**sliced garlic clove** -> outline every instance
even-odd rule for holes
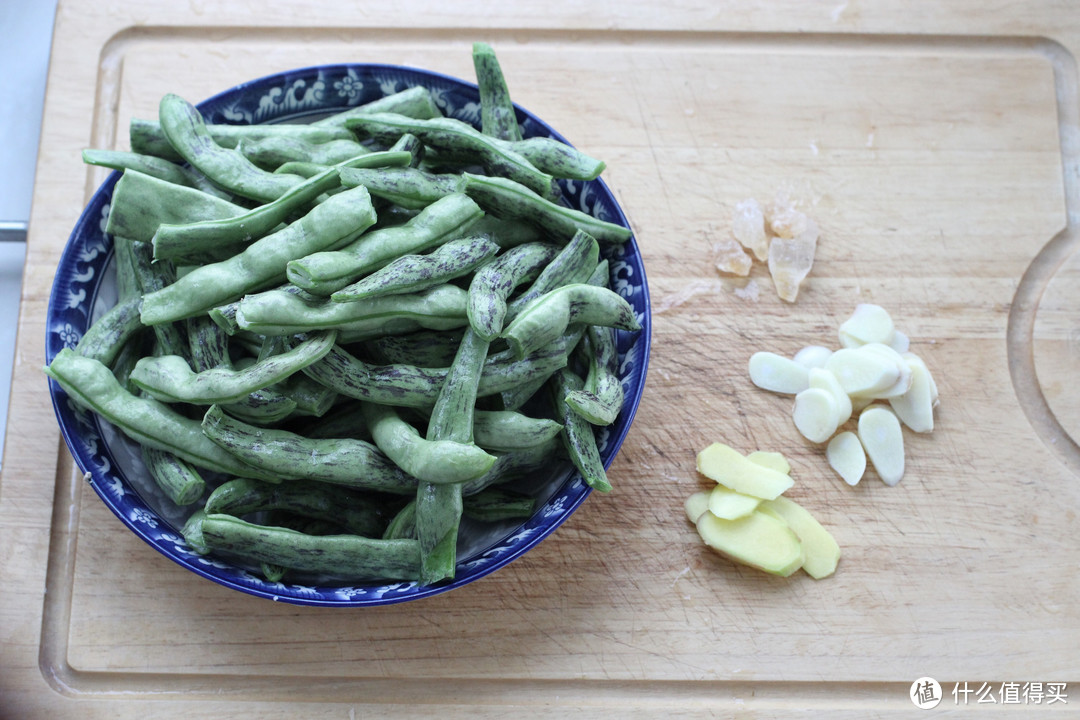
[[[828,440],[835,432],[838,426],[839,411],[835,400],[830,392],[819,388],[809,388],[796,395],[793,417],[796,426],[800,433],[811,442],[822,443]]]
[[[833,397],[837,406],[837,426],[841,425],[848,421],[852,414],[853,407],[851,398],[845,391],[834,374],[827,370],[820,368],[811,368],[808,373],[809,387],[825,390]]]
[[[894,386],[900,378],[901,368],[897,363],[879,353],[866,351],[861,347],[840,349],[830,357],[824,368],[834,374],[847,394],[873,397],[878,393]]]
[[[857,415],[863,411],[867,407],[874,403],[874,397],[849,396],[852,403],[852,414]]]
[[[895,485],[903,478],[905,464],[903,436],[900,421],[892,410],[882,405],[876,405],[861,412],[858,423],[858,437],[881,480],[891,487]]]
[[[938,387],[933,377],[925,363],[919,357],[913,353],[908,352],[901,354],[905,361],[921,363],[926,372],[930,389],[932,403],[935,408],[938,404]]]
[[[832,354],[832,350],[823,346],[814,345],[803,348],[797,352],[793,358],[794,362],[808,369],[824,367],[829,358]]]
[[[784,394],[796,394],[808,388],[808,372],[806,368],[783,356],[769,352],[758,352],[751,357],[749,363],[749,372],[752,382],[757,386],[763,389]]]
[[[867,461],[866,455],[861,442],[856,434],[849,431],[845,431],[836,435],[829,443],[826,450],[826,456],[830,465],[850,487],[857,485],[865,472]]]
[[[910,387],[905,393],[889,400],[891,406],[901,422],[914,432],[924,433],[933,431],[934,421],[934,402],[931,386],[932,378],[923,361],[915,355],[905,355],[905,361],[909,366],[912,379]]]
[[[888,312],[880,306],[873,304],[863,303],[857,305],[853,314],[850,318],[840,325],[839,331],[842,344],[845,335],[864,344],[869,343],[890,343],[893,339],[895,329],[893,321]]]
[[[911,383],[911,370],[907,362],[902,355],[887,345],[879,343],[868,343],[861,347],[863,351],[876,353],[883,357],[887,358],[890,362],[895,363],[899,374],[897,381],[890,387],[871,394],[876,399],[887,399],[901,395],[909,390]]]
[[[899,353],[904,353],[908,352],[910,345],[910,340],[908,336],[897,329],[892,340],[888,345]]]

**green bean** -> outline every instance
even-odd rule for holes
[[[632,308],[626,300],[607,288],[582,283],[560,287],[529,303],[506,328],[502,334],[518,357],[522,357],[558,338],[572,322],[583,323],[636,331],[641,327]]]
[[[137,282],[132,255],[132,239],[120,236],[113,237],[113,264],[115,268],[118,303],[122,303],[134,296],[141,298],[141,292]]]
[[[372,353],[379,362],[385,364],[407,364],[422,367],[445,367],[451,363],[459,347],[463,331],[457,330],[448,331],[420,331],[404,335],[388,335],[373,339],[366,344],[365,348]]]
[[[208,369],[197,373],[192,371],[186,360],[176,355],[144,358],[137,363],[130,378],[135,385],[157,399],[167,402],[182,402],[204,404],[238,402],[257,390],[281,381],[319,359],[332,349],[336,335],[333,330],[310,337],[287,352],[270,356],[242,370],[220,367]]]
[[[401,364],[377,366],[363,362],[340,347],[335,347],[319,361],[305,368],[304,372],[318,382],[347,397],[384,404],[391,404],[403,407],[431,407],[446,376],[446,368],[430,369]]]
[[[185,160],[204,174],[219,186],[239,196],[262,202],[273,201],[302,180],[297,176],[269,173],[257,167],[237,150],[223,147],[215,142],[198,110],[182,98],[171,93],[163,96],[159,106],[159,114],[162,130],[171,145]]]
[[[444,284],[421,292],[372,298],[362,303],[338,303],[326,298],[317,298],[273,289],[241,299],[235,318],[239,328],[265,335],[288,335],[320,329],[338,329],[342,345],[382,334],[404,320],[408,328],[449,329],[467,324],[467,292],[453,285]]]
[[[90,326],[76,345],[75,350],[80,355],[97,360],[108,366],[112,366],[122,349],[143,327],[139,319],[139,297],[132,296],[114,306],[98,319]]]
[[[549,378],[568,363],[564,363],[558,367],[548,366],[545,373],[536,373],[525,381],[505,387],[499,393],[503,410],[517,410],[524,406],[546,383]],[[558,339],[557,344],[560,349],[561,357],[567,357],[573,353],[584,334],[585,328],[583,324],[574,323],[570,325],[566,332]],[[513,350],[508,350],[507,355],[513,358]]]
[[[245,463],[286,480],[304,479],[353,488],[402,495],[416,494],[417,481],[397,466],[376,446],[363,440],[347,438],[310,438],[287,430],[259,428],[228,417],[218,406],[210,406],[202,421],[203,432],[215,443]]]
[[[615,341],[614,330],[606,327],[590,326],[586,332],[587,346],[589,350],[587,357],[588,373],[582,389],[573,391],[565,396],[565,401],[573,411],[595,425],[610,425],[615,421],[622,406],[624,395],[621,383],[617,374],[617,351]]]
[[[328,117],[316,121],[312,124],[317,127],[333,127],[344,128],[350,118],[373,113],[390,112],[420,119],[436,118],[442,115],[436,104],[431,91],[424,87],[415,86],[406,90],[386,96],[372,102],[342,111]]]
[[[410,152],[411,159],[408,165],[416,169],[422,161],[425,153],[425,148],[422,141],[412,134],[406,133],[401,136],[389,149],[391,152],[398,151]]]
[[[429,408],[433,405],[448,372],[448,368],[423,368],[405,364],[373,365],[360,360],[340,347],[336,347],[319,361],[305,368],[305,373],[344,396],[397,407]],[[568,353],[573,348],[562,340],[519,361],[508,351],[493,354],[486,360],[481,376],[477,394],[481,397],[495,395],[539,377],[546,377],[566,365]]]
[[[191,465],[170,452],[142,445],[140,449],[143,462],[158,487],[176,504],[181,506],[190,505],[201,498],[205,489],[205,481]]]
[[[296,138],[270,136],[256,140],[244,140],[239,143],[236,149],[245,157],[256,165],[272,171],[285,163],[297,161],[329,166],[363,155],[369,154],[371,150],[353,139],[340,139],[322,143],[314,143]]]
[[[436,201],[403,225],[375,230],[344,248],[330,252],[316,252],[288,263],[287,277],[290,282],[310,292],[327,295],[346,286],[362,275],[378,269],[404,254],[417,253],[463,236],[471,224],[484,214],[476,204],[462,194],[453,194]],[[368,191],[358,187],[349,192]]]
[[[564,445],[574,465],[581,474],[586,484],[590,487],[601,492],[611,491],[611,486],[597,448],[593,428],[585,419],[570,409],[564,400],[567,394],[579,390],[583,387],[583,381],[571,371],[564,369],[554,375],[553,394],[556,407],[556,417],[563,425],[562,437]]]
[[[281,510],[308,518],[334,523],[354,534],[370,537],[381,535],[386,524],[381,507],[363,495],[310,482],[298,481],[279,484],[271,484],[246,478],[237,478],[226,482],[216,488],[207,499],[204,509],[208,515],[225,514],[237,517],[260,511]]]
[[[504,322],[511,322],[529,302],[563,285],[586,282],[596,267],[599,259],[599,245],[593,237],[579,229],[571,240],[543,270],[531,286],[508,304]]]
[[[448,371],[429,419],[427,439],[432,441],[447,440],[459,443],[472,443],[475,405],[478,389],[488,354],[489,342],[467,328],[464,334],[457,353]]]
[[[201,191],[167,182],[132,170],[126,170],[114,187],[106,228],[106,232],[114,237],[123,237],[135,241],[150,242],[160,225],[164,223],[186,223],[232,217],[246,213],[245,208]]]
[[[475,443],[486,450],[507,451],[529,448],[544,444],[559,435],[562,425],[554,420],[546,418],[533,418],[515,411],[487,411],[476,410],[473,429]]]
[[[273,425],[287,419],[296,411],[297,405],[296,401],[272,388],[263,388],[250,394],[239,401],[226,404],[222,406],[231,416],[253,425]]]
[[[131,169],[174,184],[195,188],[197,187],[189,169],[159,157],[132,152],[95,149],[83,149],[82,154],[83,163],[122,171]]]
[[[288,161],[279,166],[274,172],[282,174],[292,174],[307,178],[311,178],[333,167],[339,170],[346,169],[375,169],[379,168],[388,169],[405,167],[411,163],[413,155],[406,151],[389,150],[368,152],[331,165],[320,163],[304,161]]]
[[[472,56],[479,89],[482,133],[504,140],[521,140],[522,135],[517,120],[515,111],[500,64],[491,46],[486,43],[478,42],[473,44]]]
[[[353,535],[311,535],[288,529],[256,525],[227,515],[207,514],[202,523],[202,538],[210,549],[232,554],[257,562],[267,562],[306,572],[321,573],[352,580],[414,580],[419,578],[419,546],[416,540],[382,540]]]
[[[257,140],[269,137],[283,137],[300,138],[309,142],[320,143],[341,139],[350,140],[355,139],[355,135],[343,127],[332,127],[315,124],[295,124],[283,123],[250,125],[206,124],[206,128],[214,142],[225,148],[236,148],[241,140]],[[183,157],[173,148],[158,121],[131,119],[129,127],[129,137],[132,150],[138,153],[155,156],[172,161],[183,161]]]
[[[426,439],[433,443],[452,443],[461,445],[461,454],[481,449],[473,442],[473,420],[479,383],[490,343],[471,330],[467,329],[431,412]],[[421,475],[416,497],[416,532],[421,550],[421,580],[427,585],[455,575],[457,541],[463,505],[462,485],[433,482]],[[487,454],[491,461],[484,469],[485,473],[497,459]],[[442,462],[454,462],[448,458]]]
[[[213,471],[245,477],[274,480],[263,472],[239,462],[235,457],[220,448],[203,435],[199,421],[186,418],[164,404],[152,399],[137,397],[123,389],[108,368],[96,360],[82,357],[68,349],[62,349],[45,369],[46,374],[58,383],[73,401],[97,414],[136,442],[154,448],[166,450],[198,467]]]
[[[382,296],[416,292],[440,285],[471,272],[498,252],[499,246],[483,236],[471,236],[445,243],[426,255],[405,255],[360,280],[333,293],[330,297],[333,302],[353,302]]]
[[[462,190],[487,211],[500,217],[520,219],[535,224],[559,240],[570,240],[578,230],[583,230],[601,242],[623,243],[632,236],[632,230],[616,224],[600,220],[583,212],[557,204],[542,197],[527,186],[506,178],[488,177],[464,172]]]
[[[428,483],[460,483],[482,476],[495,461],[494,457],[474,445],[445,440],[432,441],[424,439],[414,427],[402,419],[393,407],[367,402],[362,405],[365,419],[376,445],[392,460],[407,473]]]
[[[187,545],[195,552],[201,555],[205,555],[210,552],[210,548],[206,543],[202,533],[202,526],[206,516],[205,510],[201,508],[197,508],[189,517],[182,528],[181,533]]]
[[[526,519],[531,516],[535,508],[535,498],[499,489],[486,489],[481,492],[464,499],[463,507],[464,515],[472,519],[487,522],[498,522],[508,520]]]
[[[382,142],[389,142],[408,132],[416,136],[428,146],[438,150],[457,155],[467,154],[482,166],[487,174],[507,178],[523,185],[539,195],[550,195],[553,182],[552,176],[539,170],[510,146],[485,135],[466,123],[450,118],[419,120],[389,113],[377,113],[347,120],[346,126],[354,131],[371,136]]]
[[[507,307],[506,300],[518,285],[535,278],[557,253],[556,246],[540,243],[529,243],[512,248],[485,265],[474,274],[469,289],[468,315],[471,328],[482,338],[490,342],[500,335]]]
[[[299,210],[305,208],[319,196],[339,184],[339,171],[335,168],[330,168],[310,179],[297,185],[275,200],[240,215],[222,220],[210,220],[196,223],[160,225],[153,238],[153,253],[155,259],[188,257],[193,253],[201,253],[225,246],[232,253],[240,246],[251,242],[267,234]]]
[[[410,167],[372,169],[354,168],[342,171],[341,183],[348,187],[365,186],[373,196],[382,198],[402,207],[420,210],[448,195],[458,192],[461,179],[459,175],[451,174],[436,174]]]
[[[167,260],[154,262],[152,256],[152,246],[148,243],[134,240],[131,244],[131,261],[135,272],[137,283],[144,299],[147,294],[158,291],[176,281],[177,273],[174,263]],[[152,331],[155,337],[161,354],[172,355],[179,355],[187,360],[190,349],[181,323],[166,322],[152,326]],[[140,324],[142,310],[140,304]]]
[[[197,268],[167,287],[144,296],[141,313],[143,324],[151,325],[192,316],[239,297],[245,293],[284,280],[285,267],[291,259],[325,248],[339,245],[355,238],[376,220],[367,190],[358,188],[336,195],[316,206],[303,217],[279,231],[255,241],[240,253],[226,260]]]
[[[605,162],[588,156],[570,145],[548,137],[535,137],[507,144],[510,148],[525,158],[541,171],[554,177],[584,181],[597,179],[605,168]]]
[[[208,315],[201,315],[187,319],[187,334],[192,368],[197,372],[219,367],[231,367],[231,359],[229,354],[228,337],[222,329],[216,325]]]

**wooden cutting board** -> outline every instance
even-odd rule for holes
[[[76,0],[59,4],[31,223],[0,502],[0,717],[507,717],[519,712],[539,717],[786,716],[797,710],[832,718],[908,717],[910,683],[927,675],[943,684],[942,709],[959,709],[953,688],[991,686],[1005,714],[1029,718],[1034,703],[1001,705],[1003,683],[1072,682],[1067,710],[1080,707],[1080,453],[1078,204],[1080,11],[1051,1],[1002,6],[987,14],[975,0],[940,7],[906,2],[647,3],[444,3],[404,0],[385,8],[362,3],[105,3]],[[176,567],[129,533],[79,479],[56,426],[42,373],[45,315],[52,275],[67,235],[102,175],[80,164],[82,147],[124,147],[128,119],[152,115],[164,91],[199,100],[244,80],[290,68],[328,62],[397,62],[470,78],[473,40],[494,44],[516,99],[608,165],[605,178],[632,222],[648,271],[655,328],[647,389],[634,426],[610,473],[615,492],[593,496],[562,528],[524,558],[465,588],[416,603],[364,610],[314,609],[275,604],[224,589]],[[801,440],[790,419],[791,400],[759,391],[747,380],[746,361],[758,349],[790,354],[808,344],[836,345],[836,327],[860,301],[886,306],[936,376],[942,398],[933,435],[906,435],[908,468],[903,483],[890,489],[870,474],[856,489],[844,485],[828,468],[821,448]],[[694,472],[694,453],[712,441],[785,453],[797,483],[791,493],[831,529],[845,554],[835,577],[778,579],[737,566],[703,549],[682,511],[683,498],[708,484]],[[714,243],[729,237],[733,206],[746,197],[767,201],[789,192],[823,229],[815,267],[796,304],[781,303],[763,266],[754,267],[751,287],[721,277],[714,268]]]

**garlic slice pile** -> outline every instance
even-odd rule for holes
[[[794,395],[793,420],[800,433],[813,443],[828,443],[826,453],[829,464],[846,483],[853,486],[862,479],[868,460],[885,484],[896,485],[904,475],[904,447],[902,425],[915,432],[928,433],[934,428],[934,409],[938,403],[938,389],[924,361],[909,350],[910,339],[896,328],[889,313],[878,305],[860,304],[838,330],[840,348],[834,351],[818,345],[803,348],[790,359],[772,352],[756,352],[749,361],[749,376],[756,386],[778,393]],[[840,429],[853,418],[857,418],[855,432]]]

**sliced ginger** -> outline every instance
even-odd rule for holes
[[[714,443],[698,454],[698,470],[718,483],[712,490],[695,492],[685,500],[686,515],[706,545],[716,552],[737,562],[786,578],[802,567],[814,579],[826,577],[835,571],[840,555],[839,546],[825,528],[818,523],[806,509],[781,493],[793,485],[790,475],[790,465],[781,453],[758,451],[746,456],[723,443]]]

